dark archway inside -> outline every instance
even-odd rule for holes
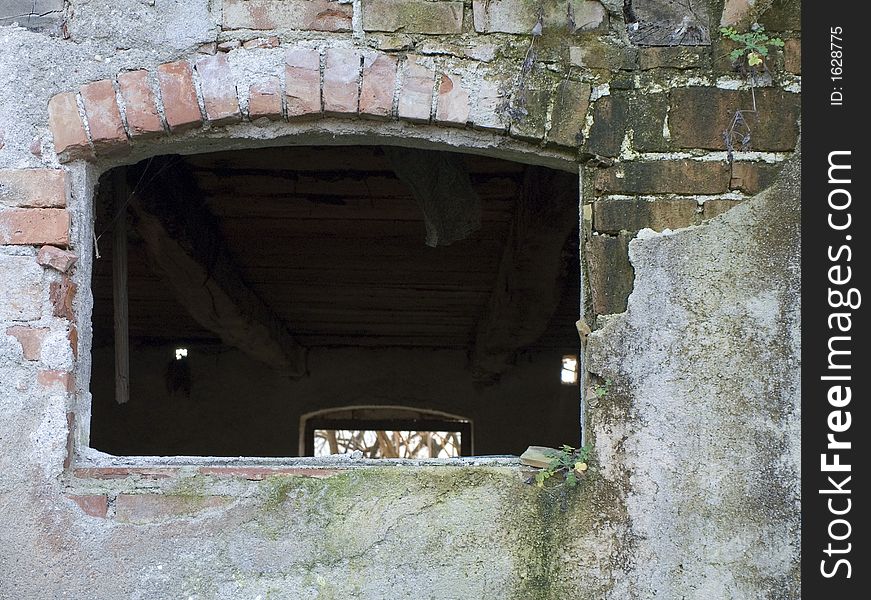
[[[108,172],[99,180],[96,228],[100,257],[94,260],[91,447],[116,455],[297,456],[302,416],[334,407],[393,406],[459,415],[473,425],[462,448],[477,455],[519,454],[528,446],[579,442],[579,388],[564,369],[579,352],[575,322],[579,313],[578,190],[576,175],[482,156],[371,146],[271,148],[185,156],[162,156]]]

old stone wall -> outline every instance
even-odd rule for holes
[[[692,1],[692,16],[675,22],[674,5],[656,11],[640,2],[527,0],[70,0],[62,2],[10,2],[0,7],[0,538],[0,598],[681,598],[796,598],[798,593],[798,163],[778,172],[799,141],[800,29],[798,2]],[[481,153],[580,173],[586,321],[596,330],[589,339],[586,429],[596,454],[593,470],[577,493],[525,485],[526,474],[511,460],[459,461],[443,465],[371,464],[345,459],[316,463],[258,460],[133,459],[101,455],[88,447],[94,188],[101,172],[151,156],[280,145],[389,143]],[[784,40],[752,83],[726,56],[735,47],[716,33],[720,23],[746,27],[755,21]],[[738,110],[747,118],[750,138],[729,157],[723,137]]]

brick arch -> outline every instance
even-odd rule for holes
[[[544,107],[545,114],[530,116],[542,126],[517,128],[505,114],[507,94],[502,75],[482,69],[464,70],[429,57],[389,53],[354,47],[280,46],[277,39],[267,38],[257,47],[198,55],[145,69],[122,71],[113,78],[91,82],[51,97],[47,108],[56,156],[61,163],[79,160],[116,163],[123,155],[146,156],[184,146],[195,153],[197,145],[210,147],[197,138],[273,140],[293,135],[322,133],[325,141],[338,137],[371,139],[373,135],[407,145],[425,144],[476,151],[567,170],[577,169],[579,133],[583,128],[590,97],[590,85],[565,81],[555,84],[563,98],[567,90],[576,104]]]

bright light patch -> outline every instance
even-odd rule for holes
[[[175,356],[176,360],[181,360],[182,358],[186,358],[188,355],[188,349],[186,348],[176,348],[175,351]]]
[[[563,384],[570,385],[576,384],[578,379],[578,360],[576,355],[566,355],[562,358],[561,381]]]

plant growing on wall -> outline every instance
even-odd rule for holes
[[[551,460],[549,464],[538,472],[535,476],[535,482],[538,487],[543,487],[546,481],[557,474],[563,474],[565,485],[571,488],[578,485],[580,477],[584,476],[588,468],[588,462],[592,448],[588,444],[580,448],[574,448],[568,445],[564,445],[558,450],[553,450],[545,453]]]
[[[757,76],[761,73],[769,71],[767,63],[771,48],[784,47],[782,38],[769,36],[764,27],[755,23],[748,32],[740,33],[732,27],[721,27],[720,32],[723,37],[738,44],[729,54],[735,68],[747,74],[750,80],[750,86],[752,101],[752,109],[736,110],[728,127],[723,134],[729,161],[732,162],[736,145],[743,151],[751,150],[751,129],[747,119],[747,114],[752,114],[758,117],[758,112],[755,93],[755,85]]]

